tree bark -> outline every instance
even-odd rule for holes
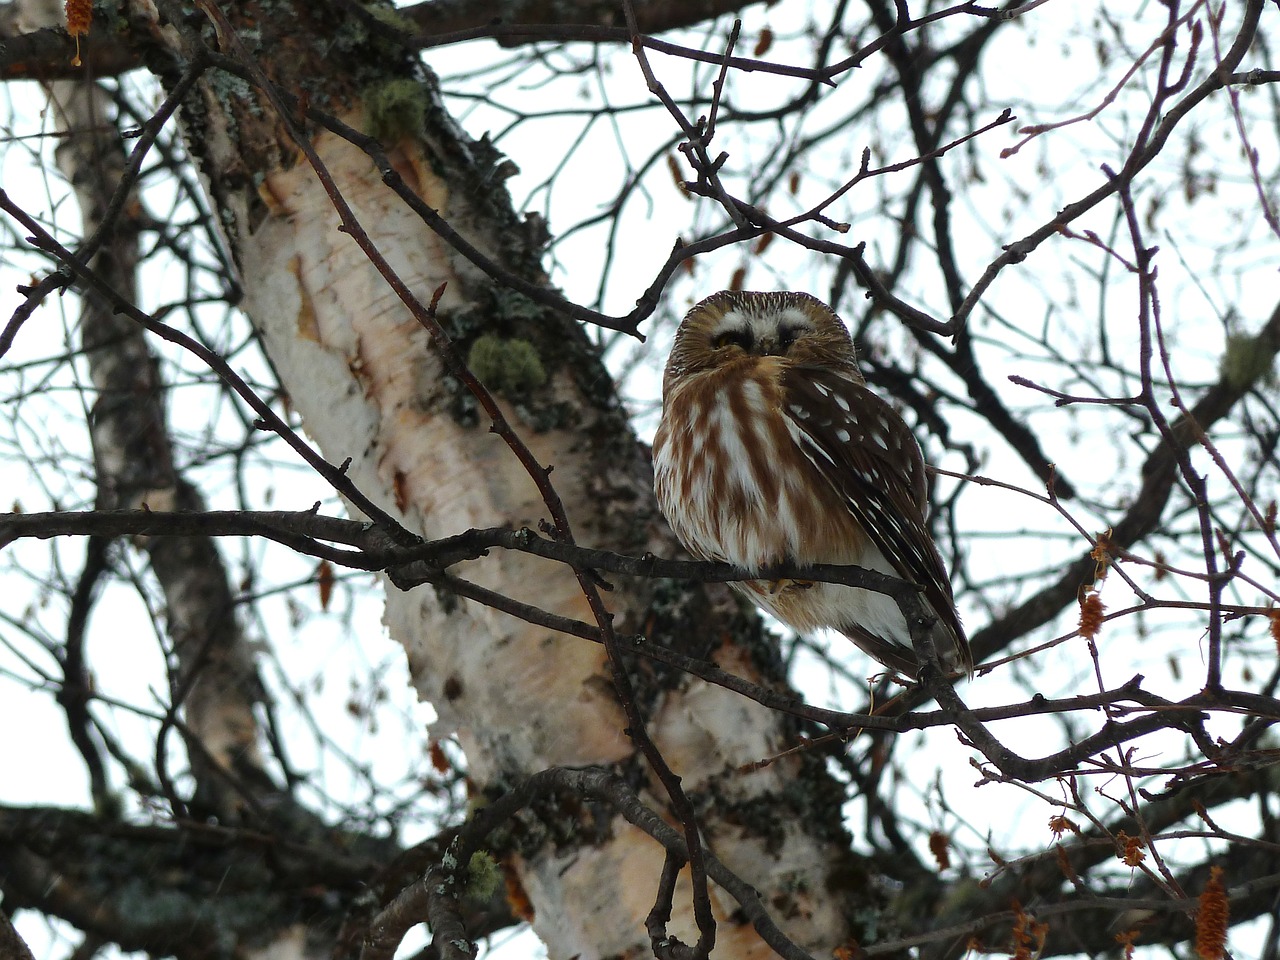
[[[340,225],[334,202],[286,134],[285,125],[262,94],[211,74],[184,113],[190,149],[200,159],[243,280],[246,308],[309,434],[332,463],[351,459],[346,473],[363,493],[413,531],[433,538],[494,524],[535,527],[549,515],[527,471],[493,433],[419,326]],[[419,301],[446,283],[438,314],[463,357],[483,334],[538,359],[524,388],[510,385],[500,365],[486,369],[506,415],[551,476],[583,543],[630,552],[674,550],[652,500],[647,452],[635,439],[599,360],[577,325],[496,284],[393,195],[364,151],[329,131],[311,132],[315,151],[365,231]],[[864,874],[850,858],[831,784],[817,761],[789,759],[749,773],[740,768],[788,748],[794,732],[785,720],[720,688],[632,664],[637,702],[652,736],[699,809],[703,837],[719,858],[758,889],[789,936],[811,952],[823,955],[853,934],[848,917],[869,899]],[[639,787],[664,812],[667,799],[637,755],[602,650],[444,593],[420,589],[388,592],[384,622],[407,652],[414,686],[438,711],[436,735],[454,734],[466,750],[469,774],[483,794],[552,766],[609,765]],[[367,105],[392,92],[409,98],[422,122],[381,132],[392,166],[412,190],[493,261],[527,281],[543,283],[538,225],[518,219],[501,184],[505,161],[485,142],[470,141],[441,109],[432,80],[376,41],[351,36],[336,4],[298,4],[217,40],[234,56],[250,38],[251,53],[285,93],[305,89],[308,101],[358,129],[380,124]],[[555,845],[535,836],[511,862],[533,905],[533,925],[553,956],[638,956],[650,952],[644,928],[664,859],[662,848],[608,811]],[[617,627],[680,647],[763,683],[782,683],[781,670],[754,617],[744,617],[724,592],[622,581],[606,597]],[[490,589],[574,619],[592,619],[582,592],[567,568],[505,552],[479,562],[462,574]],[[767,956],[772,952],[736,914],[736,904],[716,889],[720,956]],[[158,25],[155,36],[187,63],[195,57],[197,39]],[[687,892],[679,892],[670,934],[695,940]],[[244,27],[252,5],[234,5],[231,24]],[[547,810],[543,818],[575,818],[575,811]]]

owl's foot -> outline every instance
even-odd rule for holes
[[[806,590],[810,589],[815,585],[814,581],[798,580],[787,578],[769,581],[767,591],[770,596],[776,596],[784,592],[795,590]]]

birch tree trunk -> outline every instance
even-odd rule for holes
[[[243,281],[247,309],[311,437],[332,464],[351,458],[347,473],[362,492],[412,530],[433,538],[486,526],[534,527],[549,515],[530,476],[488,425],[420,327],[340,224],[333,201],[261,92],[211,72],[184,109],[189,147],[201,163]],[[524,387],[500,395],[504,413],[551,475],[581,543],[633,553],[675,551],[651,498],[648,453],[634,437],[602,366],[578,325],[491,281],[390,191],[364,151],[331,132],[310,130],[316,152],[373,242],[420,301],[446,283],[439,315],[462,356],[485,335],[537,359]],[[666,796],[636,752],[601,648],[422,586],[388,593],[384,622],[405,650],[418,694],[437,708],[437,735],[456,734],[479,792],[493,791],[550,766],[606,765],[622,774],[665,814]],[[631,665],[650,734],[693,798],[708,847],[759,890],[790,938],[822,956],[854,934],[848,917],[868,895],[839,824],[839,805],[820,802],[829,785],[819,763],[790,759],[751,773],[739,768],[787,748],[792,730],[774,714],[727,691],[643,664]],[[431,78],[415,72],[408,58],[355,32],[337,3],[293,3],[274,6],[271,17],[253,16],[248,5],[226,5],[236,36],[216,39],[233,57],[244,43],[282,91],[297,92],[358,130],[370,127],[370,106],[393,96],[412,106],[412,123],[393,131],[376,121],[392,164],[412,190],[487,256],[524,280],[542,284],[539,226],[516,216],[502,184],[505,161],[486,142],[469,140],[442,110]],[[642,956],[650,951],[644,927],[664,859],[660,846],[612,813],[604,822],[576,823],[568,843],[532,843],[511,863],[533,906],[533,926],[553,957]],[[605,597],[617,624],[765,683],[782,683],[780,669],[754,618],[741,616],[723,591],[624,581]],[[592,618],[570,569],[507,551],[467,567],[465,575],[489,589],[575,620]],[[717,956],[764,956],[772,953],[717,890],[712,892],[721,923]],[[155,33],[185,63],[196,57],[195,39],[157,21]],[[670,932],[688,942],[697,938],[682,889]]]

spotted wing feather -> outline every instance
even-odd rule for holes
[[[801,451],[828,482],[901,578],[918,584],[949,638],[953,649],[938,648],[943,660],[968,671],[972,664],[965,635],[954,608],[949,578],[942,560],[925,526],[927,487],[923,456],[909,428],[888,404],[862,384],[836,371],[799,365],[783,374],[784,411]]]

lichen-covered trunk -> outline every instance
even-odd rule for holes
[[[244,282],[245,304],[309,434],[332,463],[351,459],[348,474],[363,492],[413,530],[432,538],[487,526],[534,527],[548,515],[533,482],[443,365],[427,336],[339,223],[333,203],[310,166],[297,155],[266,99],[236,84],[211,82],[185,113],[191,149],[201,159]],[[365,231],[421,301],[444,283],[440,317],[464,357],[487,334],[487,372],[510,420],[551,474],[581,543],[631,552],[672,548],[652,502],[647,452],[635,439],[589,341],[575,324],[495,284],[432,231],[384,185],[368,155],[333,133],[310,130],[315,148]],[[416,690],[439,711],[437,734],[455,733],[466,752],[469,774],[480,789],[494,788],[553,765],[611,765],[645,788],[648,801],[665,813],[665,797],[636,752],[601,648],[424,587],[404,593],[388,586],[385,623],[406,651]],[[845,915],[858,895],[838,811],[818,762],[786,761],[749,773],[739,768],[789,747],[789,728],[768,710],[721,689],[637,663],[638,694],[651,734],[696,801],[706,840],[717,855],[759,890],[785,932],[815,954],[826,955],[851,933]],[[540,282],[538,229],[514,216],[501,182],[502,160],[486,143],[469,141],[440,109],[433,86],[394,51],[371,49],[346,36],[341,4],[312,3],[256,20],[241,36],[284,90],[306,89],[311,103],[362,129],[381,90],[414,104],[422,123],[381,132],[394,165],[412,189],[486,255],[527,280]],[[664,854],[657,844],[619,819],[579,830],[572,842],[530,844],[512,862],[534,909],[533,925],[554,958],[648,955],[644,919],[652,905]],[[605,597],[619,627],[718,661],[735,672],[770,684],[772,658],[758,631],[718,594],[680,585],[622,581]],[[592,620],[570,569],[521,554],[497,552],[466,567],[463,575],[493,590],[564,616]],[[770,955],[726,895],[712,891],[721,922],[717,956]],[[695,940],[687,896],[678,896],[670,934]]]

